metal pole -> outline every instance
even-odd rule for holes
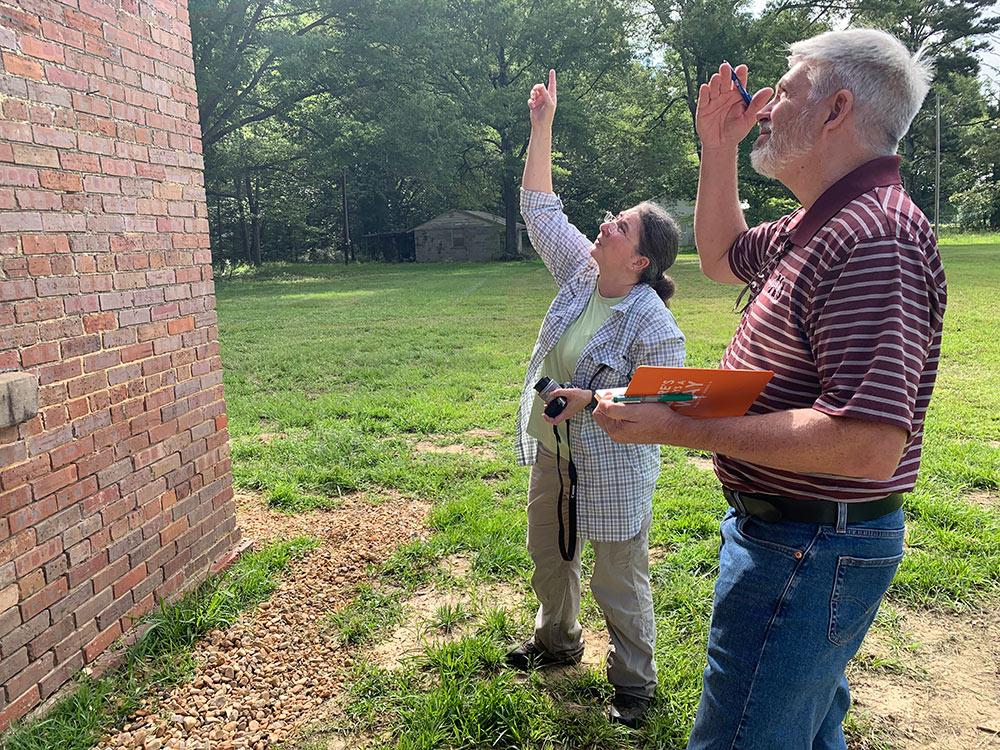
[[[941,125],[940,98],[940,94],[936,93],[936,149],[935,172],[934,214],[935,222],[935,237],[939,238],[939,220],[940,198],[941,160],[940,133]]]

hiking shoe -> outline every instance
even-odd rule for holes
[[[612,702],[609,715],[610,722],[621,724],[634,729],[642,725],[651,706],[651,699],[637,696],[616,694]]]
[[[552,654],[534,641],[533,637],[520,645],[508,651],[506,655],[506,661],[508,665],[519,670],[526,671],[550,667],[579,664],[582,659],[584,649],[582,644],[577,651],[561,655]]]

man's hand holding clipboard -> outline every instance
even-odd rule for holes
[[[617,443],[660,443],[663,434],[676,432],[672,424],[676,420],[685,420],[689,417],[714,418],[744,415],[773,375],[773,371],[707,369],[703,368],[675,368],[640,366],[624,392],[606,391],[600,394],[600,402],[594,411],[595,422]]]

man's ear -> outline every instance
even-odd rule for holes
[[[853,114],[853,104],[854,98],[852,92],[846,89],[840,89],[829,98],[829,107],[826,120],[824,124],[824,130],[830,130],[842,126],[845,121]]]

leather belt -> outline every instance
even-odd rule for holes
[[[729,505],[739,511],[769,523],[785,520],[811,523],[836,524],[838,520],[838,503],[834,501],[811,499],[798,499],[781,496],[742,492],[723,487],[723,493]],[[872,520],[888,514],[902,506],[903,494],[894,493],[885,497],[870,501],[846,503],[847,515],[847,522],[855,522]]]

